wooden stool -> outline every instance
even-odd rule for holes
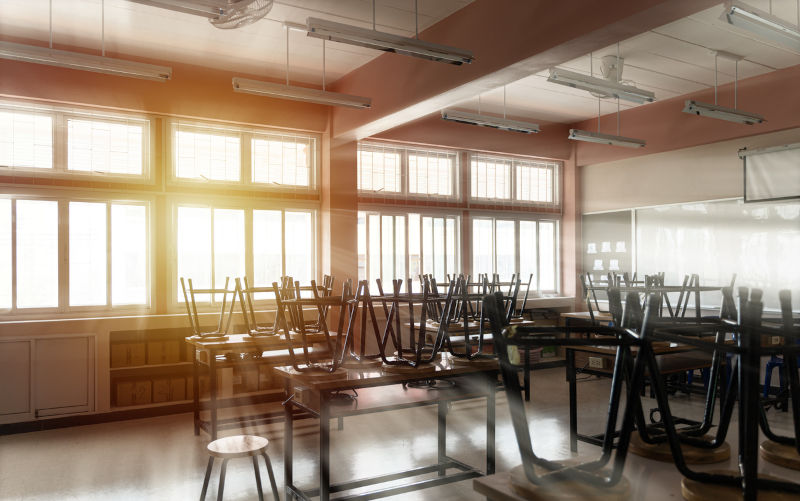
[[[222,459],[217,499],[222,501],[227,463],[231,458],[252,457],[255,475],[259,501],[263,501],[263,497],[260,473],[257,458],[258,454],[263,456],[269,476],[272,490],[275,501],[280,500],[270,460],[266,452],[269,441],[263,437],[248,435],[238,435],[215,440],[208,444],[207,448],[210,456],[200,497],[201,501],[205,498],[214,461],[217,457]]]

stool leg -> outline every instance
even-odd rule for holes
[[[206,495],[211,473],[214,461],[214,456],[210,456],[205,474],[205,476],[203,485],[200,497],[200,501],[204,501]]]
[[[225,458],[221,465],[219,485],[218,490],[217,501],[221,501],[223,499],[223,495],[225,478],[227,464],[229,459]]]
[[[280,501],[280,497],[278,491],[277,486],[273,472],[272,466],[269,458],[267,454],[263,451],[262,455],[265,461],[269,477],[274,498],[275,501]]]
[[[252,456],[252,460],[253,464],[257,488],[259,499],[259,501],[264,501],[263,495],[261,481],[259,468],[257,458],[257,456]]]

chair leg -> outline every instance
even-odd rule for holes
[[[265,452],[262,452],[262,455],[265,461],[266,466],[270,481],[272,491],[274,497],[274,501],[280,501],[280,497],[278,491],[272,467],[271,462],[268,456]]]
[[[769,391],[771,384],[771,380],[773,365],[769,362],[767,362],[765,370],[765,375],[763,391],[763,397],[766,398],[768,397]]]
[[[214,456],[210,456],[205,474],[205,476],[203,485],[200,497],[200,501],[204,501],[206,495],[211,473],[214,461]]]
[[[221,465],[219,485],[218,490],[217,501],[221,501],[223,499],[223,495],[225,479],[226,469],[229,459],[225,458]]]
[[[260,473],[257,458],[257,456],[252,456],[252,459],[254,470],[259,501],[264,501],[262,489]]]

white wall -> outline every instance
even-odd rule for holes
[[[742,162],[738,157],[738,150],[744,147],[751,149],[791,143],[800,141],[800,128],[775,133],[756,135],[746,138],[604,163],[584,166],[580,168],[581,213],[587,213],[666,204],[743,197],[743,171]]]

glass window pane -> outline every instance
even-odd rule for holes
[[[139,305],[148,303],[148,254],[147,207],[143,205],[111,204],[111,252],[112,278],[111,283],[112,305]]]
[[[488,219],[473,219],[472,231],[473,235],[473,243],[472,250],[473,256],[472,271],[475,280],[479,274],[488,274],[491,281],[493,271],[493,251],[494,245],[492,227],[492,220]]]
[[[286,253],[286,273],[302,285],[309,285],[314,276],[314,235],[313,214],[309,212],[287,212],[285,214],[285,223],[287,230]]]
[[[106,289],[107,267],[106,203],[69,202],[69,306],[107,305]]]
[[[394,256],[395,252],[394,235],[394,218],[391,216],[382,216],[381,221],[381,241],[382,263],[382,271],[381,276],[387,288],[389,287],[389,282],[394,279],[397,278],[394,273]]]
[[[528,281],[532,273],[534,276],[534,280],[531,284],[532,289],[536,289],[536,270],[537,264],[536,225],[536,221],[520,221],[520,241],[519,245],[520,265],[520,278],[525,285]]]
[[[53,126],[51,117],[43,115],[5,111],[0,111],[0,166],[53,169]]]
[[[214,288],[224,288],[227,280],[227,289],[232,290],[235,285],[235,278],[245,275],[245,239],[244,210],[222,209],[214,209],[214,224],[213,228],[214,248]],[[213,300],[221,300],[221,294]]]
[[[451,196],[453,192],[453,179],[455,171],[455,155],[436,152],[414,151],[408,154],[409,193],[446,196]]]
[[[16,200],[16,232],[17,308],[58,307],[58,205],[57,201]]]
[[[395,249],[395,278],[402,279],[404,280],[404,287],[406,286],[405,282],[408,277],[406,276],[405,261],[406,250],[405,245],[405,218],[401,216],[394,217],[396,230],[395,235],[396,242]]]
[[[392,149],[386,149],[378,147],[359,148],[358,155],[358,183],[358,189],[364,191],[376,191],[397,193],[402,191],[401,176],[401,155],[399,151]]]
[[[282,136],[266,136],[251,139],[252,175],[253,182],[273,184],[277,186],[311,186],[313,181],[312,169],[313,155],[313,139]]]
[[[366,216],[364,212],[358,212],[357,228],[358,236],[358,281],[366,280],[367,251],[367,248]]]
[[[380,278],[381,267],[380,240],[381,236],[380,231],[380,217],[376,214],[370,214],[368,218],[369,258],[368,280],[370,281],[371,286],[377,278]],[[377,294],[377,292],[372,293]]]
[[[0,199],[0,309],[10,309],[12,306],[12,260],[11,215],[11,199]]]
[[[540,268],[540,289],[544,291],[556,291],[556,272],[555,223],[550,221],[544,221],[539,223],[539,236]]]
[[[433,223],[431,217],[422,217],[422,232],[423,262],[423,274],[434,274],[434,259],[433,236]]]
[[[509,281],[516,272],[515,259],[516,245],[514,221],[496,220],[496,252],[497,258],[496,269],[501,281]]]
[[[175,134],[174,157],[176,168],[176,177],[183,178],[230,181],[240,181],[240,138],[236,135],[225,135],[221,133],[208,133],[177,130]]]
[[[184,300],[180,282],[181,277],[192,280],[194,288],[208,288],[212,287],[211,274],[212,267],[211,226],[211,208],[183,207],[178,207],[177,216],[177,258],[178,272],[177,293],[179,303]],[[208,296],[201,298],[196,296],[196,300],[209,301]]]
[[[420,250],[420,214],[408,214],[408,241],[409,265],[408,276],[417,283],[420,275],[422,272]]]
[[[271,287],[274,281],[280,283],[280,278],[283,274],[282,265],[282,254],[283,250],[282,239],[282,213],[278,210],[253,210],[253,248],[254,281],[253,286],[258,287]],[[258,294],[256,298],[269,297],[274,297],[274,295],[266,294]]]
[[[434,250],[434,268],[433,273],[438,283],[445,283],[445,243],[444,218],[434,218],[433,230]]]
[[[446,273],[453,275],[457,273],[458,268],[456,265],[456,254],[457,250],[455,232],[455,218],[447,218],[446,223]]]
[[[511,188],[510,177],[511,165],[510,161],[501,160],[483,157],[473,157],[471,161],[471,175],[470,173],[471,183],[470,192],[472,198],[503,199],[503,200],[511,198],[510,186]]]
[[[139,175],[143,174],[143,148],[144,126],[139,124],[73,119],[68,119],[68,169],[73,171],[102,172],[121,174]]]

